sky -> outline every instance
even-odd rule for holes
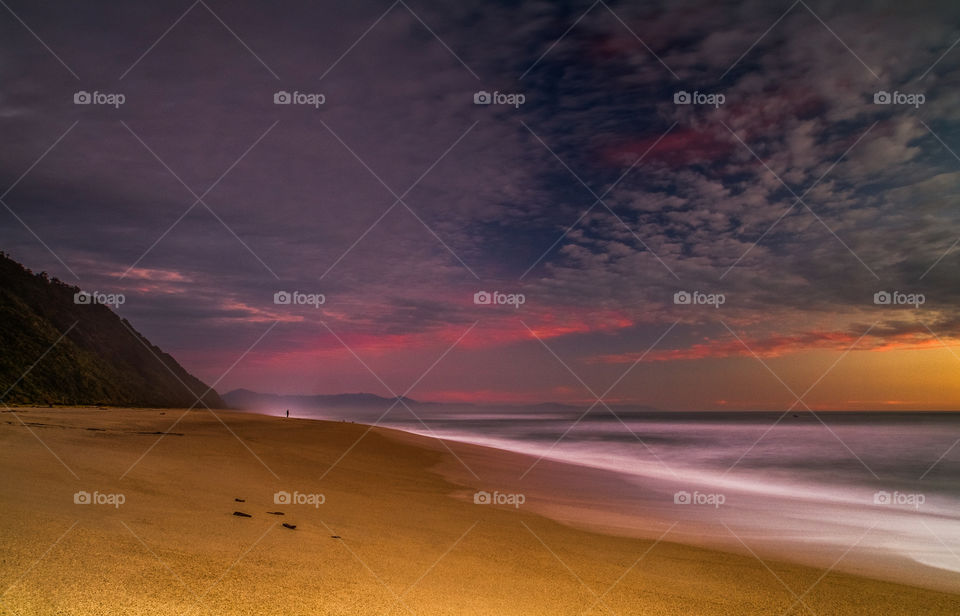
[[[6,0],[0,13],[0,247],[27,266],[88,290],[125,295],[117,313],[220,393],[236,388],[283,393],[367,392],[439,401],[613,403],[672,409],[960,409],[960,208],[960,46],[956,3],[702,2],[304,2],[36,3]],[[298,293],[299,303],[276,303],[277,292]]]

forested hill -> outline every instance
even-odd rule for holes
[[[106,305],[74,299],[81,289],[30,271],[0,251],[0,401],[9,404],[87,404],[166,407],[189,407],[209,388],[190,374],[170,356],[152,344]],[[225,406],[218,394],[212,390],[204,395],[203,402],[214,409]]]

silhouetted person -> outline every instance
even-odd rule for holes
[[[289,418],[289,409],[287,409],[286,412],[286,417]]]

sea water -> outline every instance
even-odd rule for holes
[[[590,494],[588,509],[607,508],[616,514],[619,531],[640,536],[659,536],[661,529],[671,529],[667,539],[735,550],[765,559],[790,560],[960,592],[960,414],[931,412],[614,412],[599,406],[586,413],[493,410],[449,411],[434,405],[411,413],[397,406],[379,424],[421,434],[530,454],[536,460],[570,463],[616,475],[631,487],[608,494]],[[567,522],[576,522],[576,509],[568,509]],[[521,483],[527,467],[517,477]]]

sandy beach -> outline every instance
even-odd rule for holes
[[[237,412],[175,409],[17,408],[3,412],[0,424],[0,512],[0,613],[7,615],[90,614],[760,614],[960,614],[960,596],[809,567],[683,545],[667,532],[662,540],[626,538],[564,525],[536,513],[550,511],[550,465],[531,477],[531,490],[518,505],[511,481],[529,461],[501,451],[350,423],[278,418]],[[474,503],[475,490],[499,491],[500,504]],[[651,521],[652,536],[662,527]]]

